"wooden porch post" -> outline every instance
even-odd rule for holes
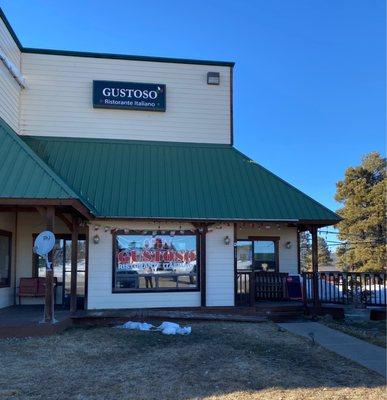
[[[200,283],[201,307],[206,307],[206,235],[208,231],[209,223],[193,223],[193,224],[197,230],[199,237],[199,251]]]
[[[45,299],[44,322],[47,323],[55,323],[54,316],[54,283],[53,258],[53,251],[50,251],[47,256],[48,256],[48,260],[51,264],[51,268],[46,270],[46,284]],[[46,225],[46,229],[49,231],[54,232],[55,206],[48,206],[45,213]]]
[[[313,304],[315,309],[319,308],[320,306],[319,294],[318,287],[318,245],[317,226],[312,226],[310,230],[312,237],[312,272],[313,272],[312,276],[313,298]]]
[[[71,282],[70,305],[70,312],[75,312],[77,309],[77,264],[78,244],[79,226],[79,222],[77,217],[73,216],[72,217],[71,243]]]

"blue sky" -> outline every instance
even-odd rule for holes
[[[234,131],[236,147],[264,166],[335,211],[338,206],[334,201],[335,183],[343,177],[345,167],[358,164],[365,153],[372,151],[385,152],[386,105],[385,96],[385,61],[386,13],[384,0],[258,0],[242,1],[228,0],[156,1],[92,0],[86,1],[0,0],[0,4],[23,45],[33,47],[173,57],[235,61],[234,84]]]

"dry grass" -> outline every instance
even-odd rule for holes
[[[48,338],[0,340],[0,399],[72,399],[76,400],[165,399],[250,399],[261,400],[292,399],[296,400],[357,399],[383,399],[385,395],[384,381],[382,377],[291,334],[280,331],[275,324],[213,323],[192,323],[193,333],[188,336],[170,337],[154,332],[129,331],[113,328],[74,329]]]
[[[334,329],[336,329],[348,334],[382,347],[387,347],[386,340],[386,321],[356,320],[348,318],[344,320],[334,320],[328,317],[320,318],[320,322]]]

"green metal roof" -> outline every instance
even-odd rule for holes
[[[23,137],[23,139],[49,166],[81,196],[94,206],[97,217],[113,217],[167,219],[252,220],[321,221],[335,223],[341,220],[337,215],[253,161],[229,145],[92,139],[41,137]]]
[[[0,198],[51,199],[78,199],[78,197],[72,189],[37,156],[4,121],[0,117]]]

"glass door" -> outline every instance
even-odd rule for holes
[[[86,241],[83,239],[78,241],[77,264],[77,309],[84,309],[85,287],[86,258]],[[70,305],[71,285],[71,253],[72,241],[67,238],[64,242],[64,253],[63,260],[64,258],[63,279],[63,306],[68,309]]]
[[[236,257],[237,269],[240,270],[250,270],[252,267],[252,241],[244,240],[239,240],[237,241],[236,250]]]
[[[262,237],[263,238],[255,237],[250,240],[238,240],[236,244],[235,254],[237,270],[252,270],[260,272],[278,272],[278,265],[279,261],[278,250],[278,241],[276,238]]]
[[[277,272],[277,245],[275,241],[271,240],[254,240],[253,244],[254,252],[253,259],[254,270],[264,272]]]

